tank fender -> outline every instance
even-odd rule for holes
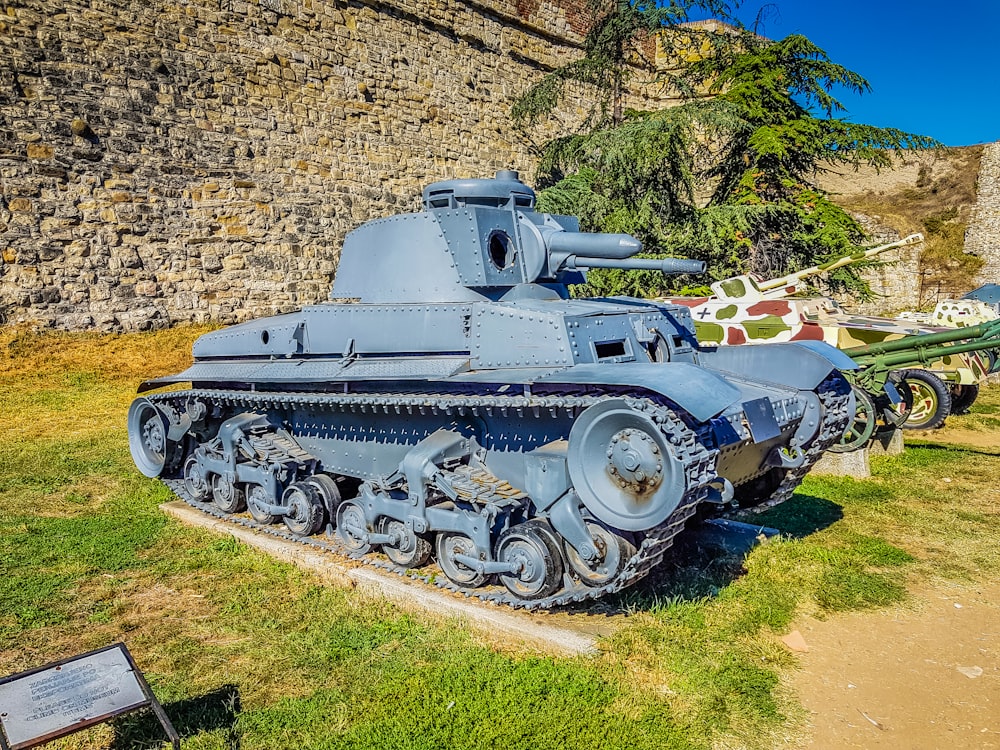
[[[283,356],[287,357],[303,352],[306,337],[305,319],[301,312],[297,312],[265,318],[231,326],[202,335],[195,342],[192,349],[194,358],[259,355]]]
[[[814,390],[832,370],[854,370],[858,367],[853,360],[838,349],[822,341],[805,341],[757,345],[708,347],[698,350],[698,362],[708,368],[741,375],[749,375],[758,379],[803,390]]]
[[[537,379],[537,383],[559,383],[585,385],[618,385],[644,388],[657,393],[673,401],[699,421],[707,421],[741,399],[741,390],[719,374],[693,364],[684,362],[656,363],[583,364]]]

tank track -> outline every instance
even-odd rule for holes
[[[778,486],[767,499],[746,509],[746,512],[759,513],[782,503],[791,498],[805,476],[826,450],[840,439],[848,425],[851,417],[848,407],[850,396],[850,383],[837,371],[833,371],[816,389],[822,406],[824,415],[817,435],[807,450],[804,463],[798,468],[788,470]]]
[[[706,483],[715,478],[716,450],[705,446],[692,428],[687,425],[665,404],[637,394],[625,396],[628,406],[647,413],[660,428],[684,465],[688,489],[671,515],[661,524],[647,531],[636,552],[616,578],[602,586],[591,587],[577,581],[546,598],[530,601],[517,598],[500,585],[466,588],[455,584],[436,569],[432,572],[399,568],[382,555],[352,553],[334,538],[328,525],[326,537],[302,537],[292,534],[282,525],[263,525],[246,516],[226,514],[212,504],[198,501],[189,495],[182,479],[163,479],[164,483],[180,498],[196,509],[221,520],[289,541],[293,541],[483,601],[529,610],[544,610],[599,598],[626,588],[647,575],[663,558],[676,536],[695,513],[697,506],[707,491]],[[490,394],[457,395],[453,394],[354,394],[280,393],[197,389],[147,396],[150,401],[180,409],[188,398],[201,398],[230,407],[252,409],[347,406],[396,413],[431,410],[444,416],[467,409],[499,410],[502,414],[530,410],[539,416],[543,411],[566,409],[578,412],[606,398],[623,397],[620,393],[604,396],[566,394],[551,396],[498,396]]]

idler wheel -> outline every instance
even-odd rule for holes
[[[587,563],[569,543],[564,545],[566,559],[571,569],[585,585],[595,587],[604,585],[615,579],[621,572],[629,560],[635,555],[637,550],[633,544],[602,526],[587,520],[586,525],[599,555],[594,561]]]
[[[138,398],[131,403],[127,420],[130,451],[135,465],[145,476],[154,478],[160,476],[164,469],[168,452],[168,443],[169,421],[167,416],[146,398]]]
[[[284,491],[282,498],[282,504],[288,508],[288,512],[282,517],[287,528],[294,534],[301,536],[309,536],[316,533],[323,527],[325,518],[325,509],[324,504],[315,486],[306,481],[293,483]]]
[[[246,507],[244,492],[232,482],[221,475],[215,475],[212,480],[212,495],[215,505],[225,513],[239,513]]]
[[[843,453],[855,451],[865,446],[873,435],[876,425],[877,409],[874,402],[868,393],[857,385],[852,385],[852,395],[855,402],[854,417],[837,443],[830,446],[829,451],[837,453]]]
[[[404,523],[396,519],[383,517],[379,520],[377,528],[379,533],[395,537],[398,541],[395,545],[388,543],[382,544],[382,552],[395,564],[403,568],[419,568],[426,564],[431,556],[432,546],[429,540],[422,535],[418,535]]]
[[[340,504],[337,513],[337,528],[336,532],[338,540],[353,554],[365,554],[373,548],[368,540],[368,533],[367,524],[363,508],[357,503],[353,501],[345,501]]]
[[[559,547],[554,535],[546,524],[540,521],[532,520],[509,528],[501,534],[497,542],[495,555],[498,562],[518,564],[515,573],[500,574],[500,580],[509,591],[520,599],[529,600],[541,599],[553,594],[561,587],[563,568]]]
[[[661,429],[647,414],[632,408],[622,399],[612,399],[588,408],[574,424],[570,433],[567,460],[569,471],[574,487],[586,507],[594,517],[612,527],[630,531],[649,529],[665,521],[676,508],[686,489],[686,479],[683,463],[675,458]]]
[[[471,538],[463,534],[455,532],[440,532],[436,539],[436,552],[437,562],[448,579],[459,586],[473,588],[483,585],[488,578],[487,574],[472,569],[454,559],[455,555],[463,555],[478,558],[478,551],[475,544]]]
[[[249,487],[247,498],[247,507],[252,518],[259,523],[263,525],[269,525],[274,523],[278,520],[274,515],[263,509],[273,503],[273,499],[264,487],[258,484],[254,484]]]
[[[212,495],[212,489],[209,481],[196,457],[192,454],[185,461],[183,469],[183,479],[185,489],[191,498],[199,502],[206,502]]]

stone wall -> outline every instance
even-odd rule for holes
[[[188,320],[234,321],[291,309],[327,297],[344,233],[369,217],[418,208],[420,188],[431,181],[458,176],[490,176],[499,168],[533,171],[532,147],[511,130],[508,114],[512,99],[546,71],[577,54],[586,23],[583,0],[350,0],[151,0],[145,4],[127,0],[19,0],[0,8],[0,322],[34,321],[59,327],[137,330]],[[563,119],[580,118],[586,104],[579,102]]]
[[[965,250],[978,255],[986,261],[977,278],[977,284],[1000,283],[1000,142],[986,145],[981,161],[977,187],[977,200],[965,238]]]

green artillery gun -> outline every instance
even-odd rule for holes
[[[919,398],[923,387],[931,381],[922,380],[925,373],[921,368],[944,357],[998,348],[1000,344],[1000,319],[974,326],[907,336],[842,350],[858,364],[859,370],[843,373],[851,382],[857,405],[855,418],[838,444],[830,449],[836,452],[847,452],[859,449],[868,443],[877,429],[895,429],[905,420],[915,398]],[[950,399],[942,383],[942,392],[934,395],[938,398]],[[871,394],[885,394],[889,400],[873,398]]]

